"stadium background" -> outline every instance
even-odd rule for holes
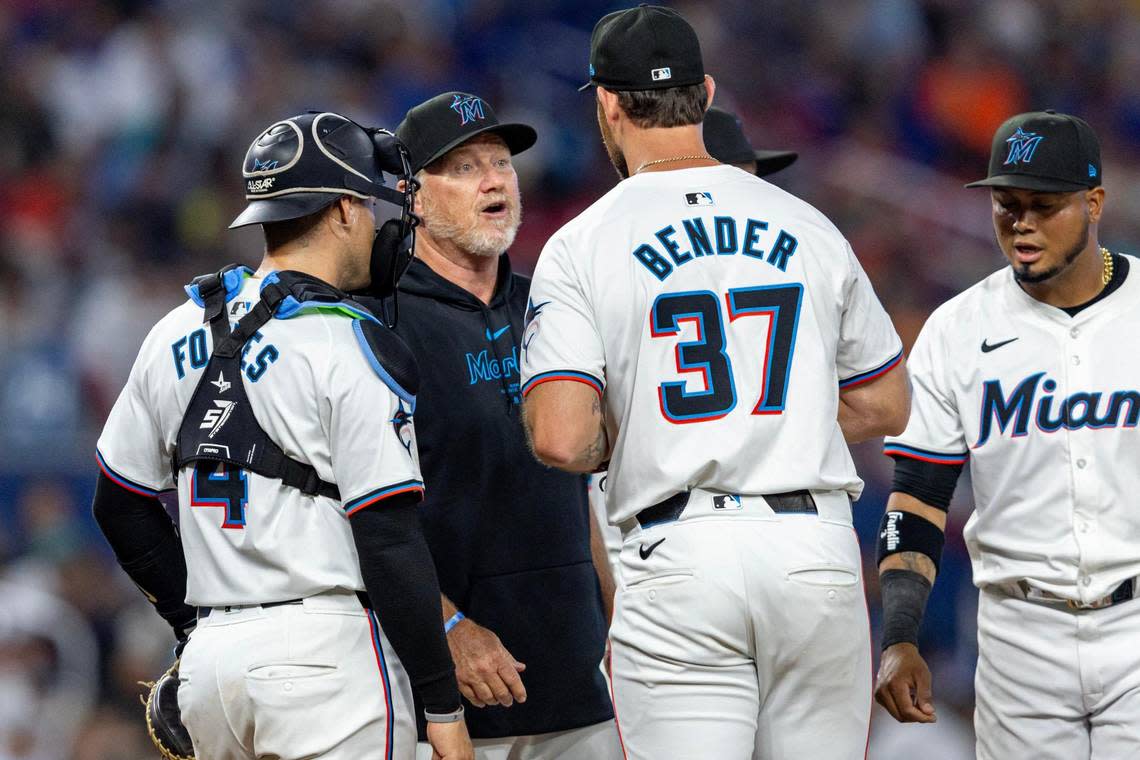
[[[527,121],[539,130],[538,146],[518,158],[525,222],[511,254],[515,267],[529,272],[545,238],[616,181],[597,136],[592,95],[574,90],[584,80],[590,28],[603,13],[631,4],[594,0],[329,0],[325,2],[2,0],[0,15],[0,759],[133,760],[152,757],[144,736],[135,682],[155,676],[169,655],[169,633],[114,564],[90,517],[95,437],[150,325],[182,298],[181,284],[228,261],[256,262],[261,248],[258,231],[227,232],[224,227],[241,206],[240,159],[251,137],[274,119],[308,108],[339,110],[361,121],[394,127],[408,107],[443,90],[462,89],[485,96],[503,118]],[[1115,251],[1140,253],[1140,3],[1088,0],[976,2],[968,0],[722,0],[672,3],[698,28],[708,70],[718,81],[717,103],[739,112],[755,145],[800,150],[800,162],[771,179],[823,209],[849,238],[909,347],[931,309],[1004,263],[994,246],[986,193],[962,190],[962,182],[984,175],[992,130],[1009,114],[1052,106],[1089,120],[1102,138],[1108,202],[1100,237]],[[924,646],[933,666],[940,719],[938,726],[897,730],[877,708],[870,757],[890,758],[913,746],[928,760],[970,758],[975,596],[960,535],[971,502],[966,479],[958,489],[943,569],[924,628]],[[868,488],[855,513],[864,547],[870,547],[889,483],[890,465],[873,444],[855,452]],[[867,589],[875,618],[877,590]]]

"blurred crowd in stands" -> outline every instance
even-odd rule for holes
[[[137,700],[138,681],[153,679],[170,659],[170,633],[113,562],[88,513],[95,472],[94,440],[150,325],[184,298],[180,285],[229,261],[256,263],[262,248],[258,230],[225,230],[243,203],[240,163],[250,139],[273,120],[310,108],[341,111],[363,122],[394,128],[407,108],[439,92],[460,88],[488,98],[502,119],[527,121],[539,130],[539,144],[516,160],[524,199],[524,224],[510,256],[516,269],[529,272],[547,236],[617,181],[598,140],[592,94],[575,91],[585,80],[590,29],[603,13],[632,4],[603,0],[165,0],[3,0],[0,14],[0,760],[134,760],[151,757]],[[1140,2],[1129,0],[695,0],[674,2],[700,33],[707,69],[718,80],[717,103],[739,113],[756,147],[795,149],[801,160],[770,180],[818,206],[848,236],[909,347],[930,310],[1004,263],[993,243],[987,193],[962,189],[963,182],[984,176],[992,130],[1012,113],[1051,107],[1083,116],[1101,136],[1108,198],[1100,239],[1115,252],[1140,253]],[[896,757],[908,746],[921,746],[925,760],[970,758],[975,596],[960,534],[971,505],[965,476],[952,511],[947,555],[923,633],[935,674],[940,724],[899,730],[876,717],[870,758]],[[855,451],[868,487],[855,515],[867,553],[888,491],[891,466],[873,444]],[[874,560],[867,558],[868,595],[875,615]]]

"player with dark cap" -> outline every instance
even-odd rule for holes
[[[424,368],[417,408],[417,433],[427,494],[419,513],[441,583],[443,614],[440,624],[446,631],[477,757],[491,760],[510,758],[607,760],[621,757],[609,696],[598,665],[603,656],[608,618],[602,599],[612,600],[612,586],[600,541],[593,542],[583,478],[544,467],[531,457],[520,421],[518,360],[531,280],[512,271],[508,252],[521,220],[521,198],[511,156],[532,147],[537,135],[528,125],[500,122],[490,103],[471,93],[448,91],[412,108],[396,131],[409,148],[417,180],[416,211],[423,221],[417,232],[416,259],[399,283],[402,316],[396,328]]]
[[[535,270],[522,364],[525,419],[538,458],[568,472],[590,472],[608,464],[606,506],[609,522],[623,530],[620,583],[611,633],[614,708],[628,757],[643,760],[857,759],[864,757],[871,704],[871,655],[859,549],[852,526],[851,501],[862,489],[847,443],[904,429],[907,413],[907,382],[900,341],[845,238],[820,212],[785,191],[712,157],[701,129],[714,93],[693,27],[668,7],[642,6],[604,16],[593,29],[589,61],[602,140],[622,181],[549,238]]]
[[[740,118],[736,114],[713,105],[706,111],[703,126],[703,135],[705,146],[711,156],[722,163],[734,165],[743,170],[761,177],[776,173],[794,163],[798,158],[798,153],[784,150],[754,149],[744,134]]]
[[[878,548],[885,623],[876,698],[898,721],[928,723],[935,719],[930,673],[917,648],[920,623],[942,551],[947,510],[962,466],[969,461],[975,510],[963,529],[979,597],[975,727],[979,760],[1105,760],[1140,756],[1140,605],[1140,512],[1134,504],[1140,485],[1136,453],[1140,444],[1140,357],[1133,328],[1140,324],[1140,281],[1131,272],[1136,260],[1100,247],[1097,230],[1106,203],[1099,143],[1090,125],[1076,116],[1048,111],[1018,114],[995,132],[987,178],[966,186],[989,188],[997,243],[1009,264],[937,309],[924,326],[910,355],[915,397],[909,426],[902,435],[887,440],[884,452],[895,459],[895,474]]]
[[[147,725],[164,740],[163,756],[227,760],[262,758],[415,758],[412,692],[420,699],[437,758],[472,758],[453,667],[438,621],[439,587],[415,512],[423,493],[412,422],[418,374],[413,357],[395,335],[344,291],[372,286],[382,295],[394,287],[412,252],[414,194],[405,150],[392,135],[328,112],[303,114],[274,123],[250,144],[242,170],[248,205],[231,226],[262,224],[266,248],[258,271],[232,264],[185,287],[189,299],[152,328],[98,441],[99,478],[92,510],[120,563],[176,633],[180,663],[153,691]],[[156,494],[178,488],[179,521],[177,530]]]

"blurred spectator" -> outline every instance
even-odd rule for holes
[[[0,580],[0,759],[54,760],[68,756],[78,733],[97,697],[98,678],[95,641],[89,626],[80,614],[60,599],[22,584]]]

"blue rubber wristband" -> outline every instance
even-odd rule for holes
[[[444,630],[445,634],[449,633],[459,622],[465,619],[465,615],[461,611],[457,611],[450,619],[448,619],[444,625]]]

